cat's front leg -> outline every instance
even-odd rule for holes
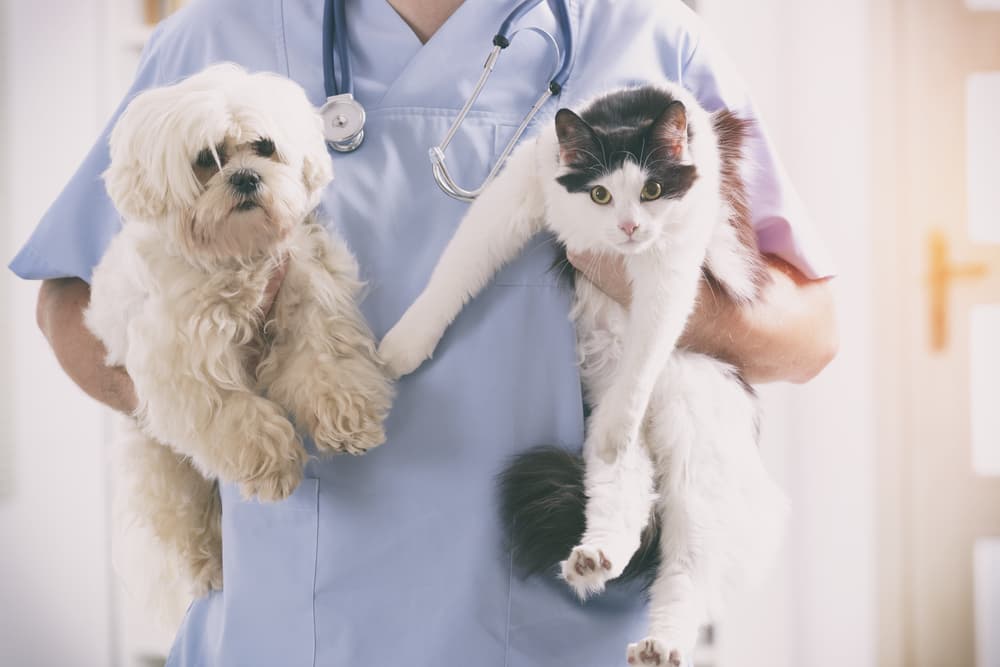
[[[581,599],[602,591],[607,582],[621,575],[640,545],[643,531],[649,523],[655,498],[653,463],[644,441],[640,439],[610,463],[591,453],[587,456],[584,482],[587,499],[585,511],[585,531],[581,541],[561,564],[561,576],[574,590]]]
[[[319,450],[360,454],[384,442],[385,434],[383,423],[391,405],[393,389],[376,357],[374,340],[355,301],[358,284],[344,267],[335,273],[316,262],[291,263],[274,309],[273,338],[267,355],[258,366],[258,379],[270,398],[287,408],[301,427],[307,429]],[[326,252],[331,257],[336,249]]]
[[[451,272],[455,277],[447,281],[432,281],[424,291],[405,312],[398,322],[383,337],[378,348],[378,357],[382,359],[388,374],[396,378],[410,374],[432,355],[447,328],[460,311],[467,297],[460,293],[460,286],[465,279],[457,272]]]
[[[687,667],[692,664],[692,658],[701,626],[708,621],[707,604],[703,587],[691,561],[695,556],[689,553],[678,554],[685,550],[684,536],[671,536],[668,531],[684,528],[666,523],[663,529],[665,533],[661,541],[661,562],[660,569],[650,591],[650,628],[647,638],[627,646],[626,657],[629,664],[653,667]]]
[[[594,451],[606,461],[611,461],[636,441],[654,387],[682,332],[694,305],[700,280],[704,252],[691,251],[667,253],[653,250],[643,255],[629,257],[627,264],[633,288],[633,298],[623,345],[622,358],[611,385],[596,407],[589,423],[585,447]]]
[[[396,377],[411,373],[432,355],[443,334],[467,302],[477,294],[501,267],[516,256],[532,236],[541,231],[544,207],[536,165],[536,143],[530,140],[518,147],[508,160],[504,168],[472,204],[436,265],[427,286],[392,329],[382,339],[378,352],[390,375]]]
[[[623,452],[633,447],[639,436],[639,429],[642,423],[644,406],[641,400],[641,392],[634,387],[621,389],[613,386],[606,399],[595,408],[589,419],[584,449],[592,452],[606,463],[612,463]]]

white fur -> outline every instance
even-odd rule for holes
[[[681,86],[662,84],[684,106],[693,135],[682,155],[698,168],[698,178],[684,197],[640,203],[638,195],[647,178],[641,166],[630,163],[595,182],[613,194],[612,203],[599,207],[586,194],[570,193],[555,180],[562,170],[555,130],[547,129],[513,153],[505,168],[471,207],[437,265],[426,289],[379,345],[380,355],[394,375],[409,373],[430,357],[441,335],[469,299],[544,226],[556,234],[571,252],[623,255],[633,291],[632,309],[627,311],[583,278],[578,279],[572,317],[577,327],[581,374],[588,401],[594,408],[584,449],[588,500],[584,538],[562,565],[562,576],[582,598],[599,591],[626,567],[653,510],[663,519],[662,566],[652,589],[650,638],[628,648],[628,660],[636,664],[679,664],[690,659],[700,625],[719,607],[728,584],[746,579],[742,574],[759,574],[779,542],[785,509],[785,499],[766,474],[756,450],[756,405],[729,366],[707,357],[674,348],[694,305],[704,264],[742,301],[755,295],[750,262],[729,222],[731,212],[721,199],[720,153],[711,118]],[[639,225],[631,239],[618,226],[627,220]]]
[[[333,173],[319,118],[299,86],[272,74],[249,74],[234,65],[218,65],[175,85],[143,92],[126,109],[111,135],[111,165],[105,176],[109,193],[124,217],[123,227],[94,271],[86,324],[106,345],[108,365],[124,365],[134,382],[139,404],[135,417],[141,429],[128,432],[124,488],[134,516],[178,563],[177,568],[195,596],[222,586],[217,479],[238,483],[244,496],[279,501],[298,486],[307,454],[288,416],[312,436],[319,450],[360,453],[384,441],[383,423],[393,392],[377,360],[373,338],[356,304],[361,287],[355,262],[346,247],[310,217]],[[265,326],[262,304],[265,287],[282,258],[287,258],[287,272]],[[256,193],[240,193],[229,180],[237,170],[251,170],[261,179]],[[268,157],[254,146],[267,137],[277,150]],[[211,150],[214,164],[206,167],[195,164],[203,149]]]

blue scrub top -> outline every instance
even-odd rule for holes
[[[511,455],[542,443],[578,449],[583,441],[583,410],[567,291],[549,270],[554,246],[541,236],[460,314],[429,363],[400,382],[385,444],[365,456],[313,459],[300,486],[288,500],[270,505],[244,501],[233,486],[223,486],[224,590],[193,602],[173,646],[167,665],[310,666],[351,667],[398,663],[426,667],[474,664],[486,667],[604,667],[624,663],[624,647],[646,635],[642,592],[622,586],[582,605],[553,577],[522,580],[512,572],[498,520],[494,479]],[[333,155],[336,176],[320,210],[355,253],[370,289],[362,307],[377,336],[383,335],[421,290],[467,206],[446,197],[433,181],[426,150],[440,140],[480,74],[493,34],[515,1],[467,0],[425,45],[386,2],[347,0],[347,15],[356,96],[367,109],[366,141],[356,153]],[[757,116],[740,80],[696,16],[677,0],[589,0],[569,2],[576,52],[572,73],[559,99],[550,101],[535,123],[548,123],[557,110],[619,86],[668,78],[686,85],[709,110],[726,106],[746,117]],[[193,3],[159,26],[146,48],[128,99],[146,87],[168,84],[220,60],[286,75],[300,83],[317,107],[324,101],[321,28],[324,0],[203,0]],[[10,266],[23,279],[76,276],[87,280],[120,223],[99,177],[108,164],[107,129]],[[524,32],[501,57],[490,83],[449,150],[451,170],[466,187],[480,183],[523,115],[540,93],[553,66],[553,56],[543,40]],[[763,248],[790,261],[812,278],[833,270],[760,126],[751,146],[750,188],[754,221]],[[551,9],[543,3],[524,19],[559,36]]]

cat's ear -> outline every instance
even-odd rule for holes
[[[675,100],[668,105],[654,122],[651,128],[651,132],[655,141],[666,147],[673,160],[682,161],[686,155],[688,133],[687,128],[687,115],[685,106],[681,101]]]
[[[584,156],[595,153],[596,136],[590,126],[574,112],[566,108],[558,110],[555,119],[556,132],[558,137],[560,162],[564,165],[568,165],[585,161]]]

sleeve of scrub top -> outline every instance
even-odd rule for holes
[[[42,279],[68,277],[78,277],[89,282],[93,268],[97,265],[111,240],[120,228],[119,216],[108,196],[101,176],[109,164],[108,140],[111,129],[130,99],[145,88],[170,82],[184,75],[182,71],[167,71],[161,66],[160,37],[164,26],[160,26],[149,40],[142,54],[135,79],[129,91],[88,154],[69,182],[41,219],[28,241],[10,263],[9,268],[20,277],[26,279]]]
[[[739,116],[753,121],[753,130],[747,145],[748,166],[745,171],[752,217],[761,251],[783,258],[811,279],[826,277],[835,274],[835,265],[777,155],[775,149],[736,69],[711,33],[703,27],[695,38],[682,70],[683,85],[693,92],[701,104],[710,111],[727,108]]]

